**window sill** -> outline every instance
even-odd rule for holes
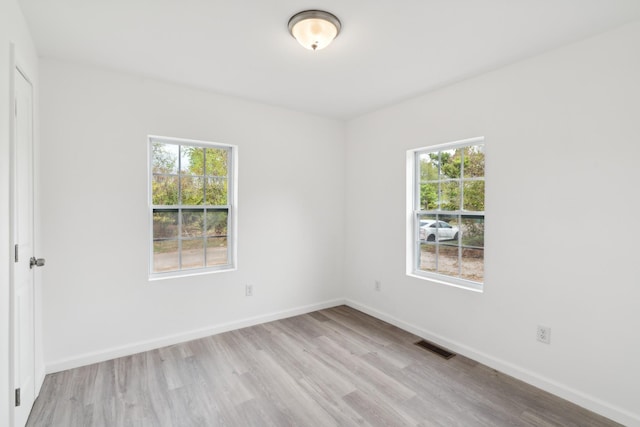
[[[173,272],[163,273],[154,273],[149,275],[148,279],[150,282],[163,280],[206,275],[220,273],[232,272],[238,269],[234,266],[230,266],[222,268],[203,269],[193,270],[186,270]]]
[[[461,279],[453,278],[441,275],[432,275],[428,273],[422,272],[419,273],[415,272],[406,272],[407,276],[414,278],[439,284],[445,285],[470,291],[478,293],[483,293],[483,284],[468,281]]]

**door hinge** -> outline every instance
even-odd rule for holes
[[[15,260],[14,262],[18,262],[19,256],[19,245],[17,244],[15,244],[14,256]]]
[[[15,406],[17,407],[21,405],[20,398],[20,388],[17,388],[15,391]]]

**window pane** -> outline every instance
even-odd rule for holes
[[[438,253],[438,273],[449,275],[455,277],[459,275],[459,260],[458,245],[444,244],[439,244]]]
[[[461,227],[462,231],[461,244],[464,247],[480,248],[480,249],[484,248],[484,216],[477,216],[467,215],[462,217],[462,223]]]
[[[436,221],[437,215],[419,215],[419,237],[420,241],[426,241],[431,242],[431,241],[435,242],[437,235]]]
[[[445,150],[440,152],[439,162],[440,168],[440,179],[445,179],[460,178],[461,174],[461,155],[460,148],[456,150]]]
[[[484,210],[484,191],[485,185],[484,181],[469,181],[464,183],[464,206],[463,206],[465,210],[483,212]]]
[[[182,145],[180,150],[181,158],[180,173],[184,175],[204,175],[204,149],[199,147],[186,146]]]
[[[182,230],[181,237],[202,237],[204,234],[204,210],[182,210]]]
[[[152,182],[152,204],[157,205],[178,205],[178,180],[177,176],[170,176],[154,175]]]
[[[476,216],[468,215],[462,217],[462,230],[463,230],[461,243],[462,247],[462,265],[461,276],[466,279],[475,281],[482,282],[484,278],[484,216]]]
[[[202,205],[204,200],[204,180],[202,177],[192,176],[182,176],[181,179],[181,189],[182,205]]]
[[[220,148],[208,148],[205,150],[206,154],[206,175],[214,177],[227,177],[228,150]]]
[[[228,219],[228,211],[214,211],[208,210],[206,214],[206,228],[207,226],[206,234],[208,237],[219,236],[227,237]]]
[[[434,210],[438,209],[438,183],[422,183],[420,186],[420,202],[419,209],[424,210]]]
[[[484,145],[474,145],[476,146],[465,147],[465,151],[464,172],[464,177],[468,178],[473,177],[484,177],[485,169],[485,162]]]
[[[200,268],[204,267],[204,239],[190,239],[182,241],[182,269],[195,268]]]
[[[153,272],[161,272],[174,271],[179,269],[178,242],[177,240],[165,240],[161,241],[153,241]]]
[[[458,216],[456,215],[450,215],[442,214],[438,215],[437,230],[438,236],[438,240],[442,242],[449,242],[452,244],[457,245],[457,241],[459,237]]]
[[[212,177],[208,177],[206,180],[206,204],[211,205],[227,205],[227,178]]]
[[[462,248],[462,263],[461,278],[478,282],[482,282],[484,278],[483,276],[484,264],[484,249]]]
[[[425,271],[436,272],[436,243],[425,243],[420,243],[420,252],[419,269]]]
[[[178,170],[178,154],[179,146],[177,145],[154,142],[152,145],[152,172],[155,174],[177,174]]]
[[[228,264],[228,258],[227,237],[216,237],[212,238],[207,238],[207,266],[211,266],[222,265]]]
[[[156,240],[160,239],[177,238],[178,234],[178,210],[153,210],[153,239]]]
[[[441,183],[440,204],[440,209],[445,210],[460,210],[460,181],[449,181]]]
[[[420,182],[433,181],[438,181],[438,153],[423,153],[419,154],[420,172]]]

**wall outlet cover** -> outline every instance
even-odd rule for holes
[[[538,324],[537,331],[537,340],[543,343],[550,344],[550,340],[551,328],[539,325]]]

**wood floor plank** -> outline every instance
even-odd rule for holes
[[[28,427],[90,427],[293,426],[544,426],[575,426],[596,427],[617,426],[614,422],[459,355],[447,360],[414,345],[419,337],[346,306],[340,306],[87,366],[46,376],[45,381],[28,420]]]
[[[329,425],[354,426],[359,426],[365,423],[363,418],[354,410],[347,403],[343,398],[346,394],[335,393],[334,390],[327,386],[328,382],[320,381],[318,377],[311,377],[300,379],[300,386],[315,400],[318,405],[322,407],[332,416],[335,421]],[[358,390],[354,388],[348,394]]]
[[[377,396],[363,393],[358,390],[344,397],[344,400],[362,416],[370,425],[379,426],[399,427],[416,425],[416,421],[399,411],[397,406],[395,407]]]

